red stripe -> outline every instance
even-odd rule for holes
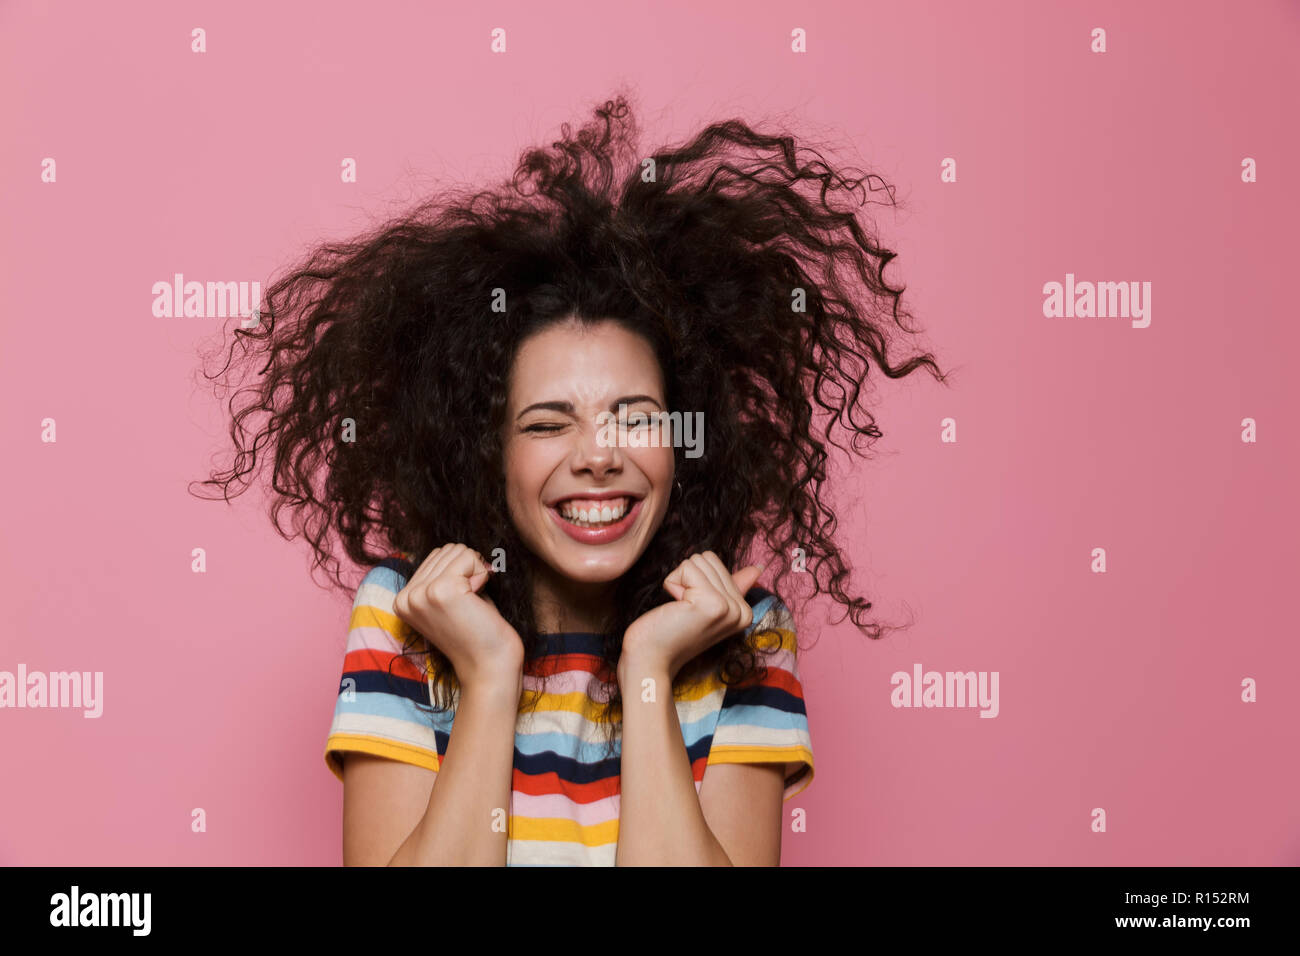
[[[561,795],[578,804],[589,804],[599,800],[620,794],[620,776],[616,774],[588,783],[579,783],[562,780],[554,770],[535,775],[527,774],[516,768],[512,776],[512,788],[514,792],[534,796],[546,796]],[[702,782],[707,766],[707,754],[692,762],[691,771],[694,782]]]
[[[409,656],[403,657],[396,653],[386,652],[368,648],[363,648],[349,652],[345,655],[344,672],[354,672],[368,670],[373,670],[392,674],[397,677],[401,677],[423,682],[426,678],[426,674]]]
[[[567,654],[557,654],[525,661],[524,672],[532,676],[552,676],[569,671],[578,671],[598,676],[604,673],[608,674],[607,680],[614,680],[613,672],[609,670],[603,658],[595,655],[580,653],[571,653]]]
[[[780,689],[799,697],[803,695],[801,683],[791,672],[783,668],[769,666],[766,677],[761,681],[754,679],[738,684],[730,685],[738,690],[749,689],[757,687],[768,687]]]
[[[514,792],[534,796],[563,795],[578,804],[590,804],[600,799],[616,796],[619,792],[619,777],[615,775],[587,783],[578,783],[561,780],[555,770],[538,775],[529,775],[516,768],[513,772],[512,788]]]

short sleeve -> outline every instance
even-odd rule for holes
[[[746,632],[771,630],[758,641],[765,651],[759,659],[768,671],[763,679],[729,686],[725,692],[708,757],[707,764],[784,762],[785,766],[784,802],[810,786],[814,773],[813,753],[797,659],[797,644],[793,615],[779,597],[761,588],[756,588],[746,595],[754,609],[754,620]]]
[[[351,611],[344,661],[332,723],[328,732],[324,755],[327,766],[341,782],[344,754],[358,751],[438,771],[450,729],[450,713],[429,710],[431,700],[427,653],[409,653],[403,657],[402,626],[394,611],[394,600],[412,571],[409,564],[396,555],[370,569],[359,585]]]

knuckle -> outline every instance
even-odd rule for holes
[[[726,619],[730,614],[732,609],[724,597],[715,592],[708,595],[704,600],[705,610],[714,620],[720,621]]]

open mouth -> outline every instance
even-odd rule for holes
[[[585,499],[577,497],[557,502],[546,508],[559,526],[569,537],[586,544],[600,544],[618,539],[632,527],[641,509],[643,498],[631,495],[600,499]]]
[[[575,499],[559,502],[554,508],[563,520],[580,528],[599,528],[608,527],[622,520],[640,499],[628,496],[597,501]]]

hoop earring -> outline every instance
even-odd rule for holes
[[[684,494],[684,490],[678,477],[674,482],[674,490],[676,491],[678,501]]]

